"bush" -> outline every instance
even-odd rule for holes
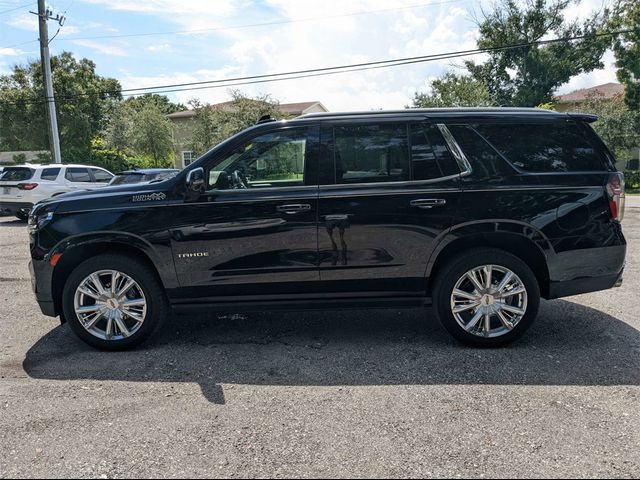
[[[90,163],[92,165],[104,168],[114,173],[120,172],[126,170],[138,168],[154,168],[159,167],[164,168],[168,168],[172,167],[172,163],[170,159],[157,162],[150,156],[129,156],[112,148],[107,148],[104,141],[100,138],[96,138],[92,141],[91,158]]]
[[[640,171],[634,171],[628,170],[624,172],[624,174],[626,187],[630,189],[640,189]]]

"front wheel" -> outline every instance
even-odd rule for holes
[[[170,308],[166,299],[163,288],[154,271],[145,263],[134,257],[115,254],[103,254],[87,260],[76,267],[68,278],[63,290],[63,308],[65,316],[74,332],[85,342],[97,348],[107,350],[120,350],[133,347],[148,339],[161,325],[169,314]]]
[[[451,260],[440,273],[435,284],[433,299],[436,314],[443,326],[458,340],[468,345],[491,347],[503,346],[519,338],[531,325],[537,316],[540,294],[537,279],[529,267],[517,257],[505,251],[487,248],[470,250]]]

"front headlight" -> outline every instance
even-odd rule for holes
[[[34,214],[33,213],[29,216],[28,223],[28,229],[33,232],[37,231],[45,227],[53,218],[54,213],[50,212],[39,214],[38,213]]]

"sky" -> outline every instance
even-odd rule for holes
[[[50,46],[52,55],[71,50],[77,58],[86,57],[94,61],[99,75],[117,78],[124,89],[280,72],[432,54],[476,48],[477,28],[475,21],[492,0],[293,0],[54,0],[46,5],[68,18]],[[415,92],[428,90],[429,81],[449,70],[458,71],[463,59],[458,59],[312,78],[237,87],[249,96],[268,94],[282,103],[320,100],[330,111],[402,108],[410,103]],[[37,16],[28,12],[37,8],[35,0],[0,0],[0,74],[8,73],[13,65],[39,59]],[[558,90],[559,94],[616,80],[613,55],[609,51],[604,57],[605,69],[577,76]],[[228,87],[172,93],[169,98],[185,103],[194,98],[204,102],[218,103],[229,99]],[[602,7],[604,0],[583,0],[570,6],[567,18],[581,18]],[[50,37],[56,33],[57,25],[49,21]],[[480,62],[483,56],[473,56]]]

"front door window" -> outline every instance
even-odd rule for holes
[[[307,129],[288,129],[268,133],[256,137],[237,147],[226,156],[222,157],[216,164],[209,169],[208,178],[209,189],[233,189],[266,188],[300,186],[305,184],[305,161],[307,146]]]

